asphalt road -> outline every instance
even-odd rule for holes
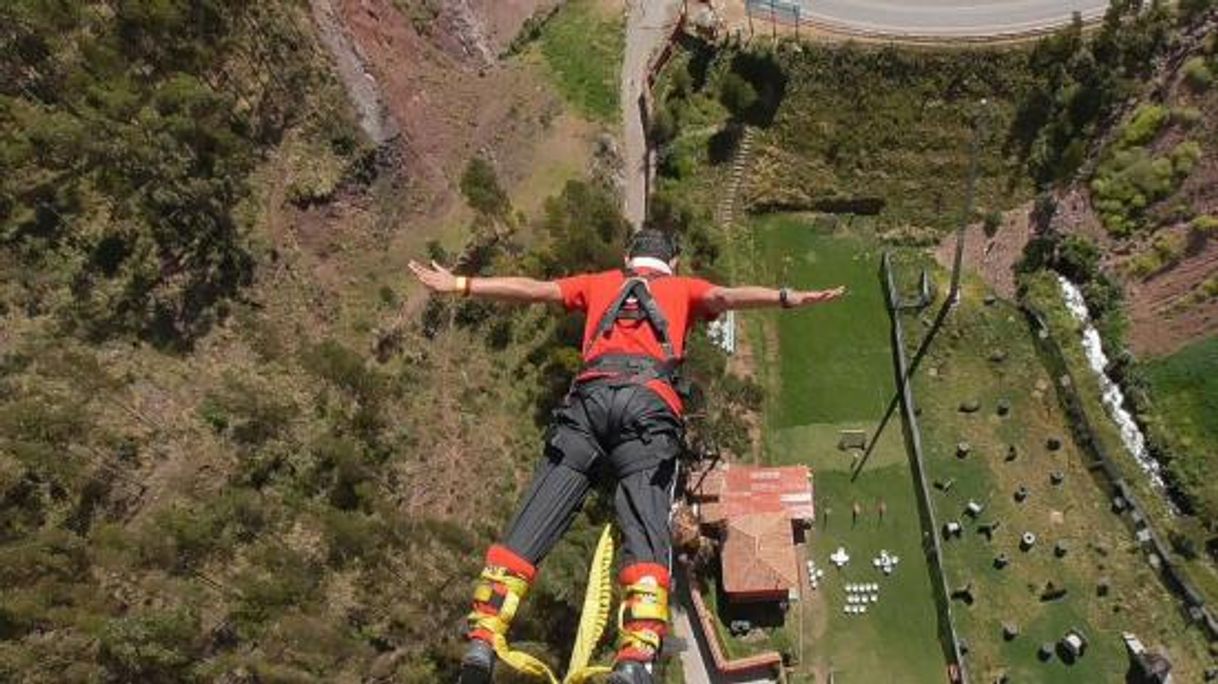
[[[801,17],[817,22],[872,33],[912,36],[947,37],[974,37],[1021,33],[1054,27],[1069,22],[1074,12],[1080,12],[1086,21],[1102,16],[1110,3],[1106,0],[802,0]]]

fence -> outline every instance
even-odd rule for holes
[[[809,21],[803,11],[802,4],[797,0],[747,0],[745,9],[749,17],[763,20],[776,21],[785,25],[798,25]]]
[[[900,395],[906,441],[911,458],[911,468],[914,472],[919,513],[924,533],[924,543],[934,586],[936,610],[938,614],[940,639],[949,663],[955,670],[952,680],[964,683],[969,681],[952,613],[949,588],[943,566],[942,548],[926,475],[920,430],[915,409],[912,386],[909,380],[909,366],[898,304],[900,300],[892,270],[890,253],[885,252],[882,257],[882,268],[887,306],[892,322],[892,336],[897,384]]]
[[[1119,466],[1111,459],[1104,445],[1099,439],[1079,394],[1075,380],[1062,349],[1052,334],[1043,314],[1028,302],[1020,302],[1020,307],[1033,330],[1037,348],[1046,366],[1054,378],[1058,397],[1066,413],[1074,439],[1079,448],[1093,460],[1088,469],[1099,473],[1108,485],[1113,498],[1114,508],[1130,526],[1148,558],[1156,557],[1160,579],[1171,592],[1180,598],[1189,617],[1202,626],[1211,640],[1218,639],[1218,621],[1205,603],[1205,598],[1187,578],[1177,563],[1172,560],[1169,548],[1151,525],[1144,509],[1124,478]]]

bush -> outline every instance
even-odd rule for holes
[[[184,608],[174,610],[129,616],[108,620],[100,630],[98,659],[111,678],[116,681],[164,682],[185,681],[191,665],[201,657],[198,615]]]
[[[1141,228],[1143,216],[1150,205],[1171,195],[1194,168],[1201,155],[1200,145],[1192,140],[1179,143],[1166,157],[1154,157],[1144,148],[1117,149],[1101,163],[1090,185],[1095,197],[1095,206],[1106,228],[1115,235],[1126,236]]]
[[[1170,112],[1163,106],[1151,104],[1143,104],[1136,110],[1128,123],[1124,126],[1117,144],[1124,147],[1129,147],[1145,145],[1155,138],[1168,120]]]
[[[993,238],[997,233],[1002,224],[1003,217],[1001,212],[997,210],[992,210],[985,214],[983,222],[983,231],[987,238]]]
[[[1184,81],[1190,88],[1198,92],[1202,92],[1208,89],[1212,85],[1214,77],[1213,73],[1204,57],[1197,56],[1188,60],[1183,67]]]
[[[460,181],[460,189],[471,208],[480,213],[495,217],[505,217],[510,209],[510,203],[506,194],[500,185],[494,167],[485,159],[479,156],[471,159],[467,164]]]
[[[663,145],[674,139],[677,133],[677,121],[668,105],[660,104],[655,110],[649,123],[648,136],[653,145]]]
[[[1096,245],[1088,238],[1078,235],[1070,235],[1063,240],[1058,247],[1052,266],[1073,282],[1081,284],[1089,283],[1097,277],[1099,270],[1100,252]]]
[[[1191,230],[1208,237],[1218,236],[1218,216],[1210,215],[1201,215],[1194,218],[1190,225]]]
[[[721,80],[719,86],[719,101],[735,119],[743,119],[758,101],[757,93],[751,84],[738,74],[732,72],[725,75]]]

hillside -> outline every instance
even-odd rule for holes
[[[552,37],[542,30],[503,57],[525,22],[547,4],[333,3],[331,15],[288,3],[210,3],[201,17],[185,3],[90,3],[70,12],[32,1],[0,8],[4,62],[0,72],[0,316],[0,675],[4,681],[433,681],[453,678],[468,583],[530,469],[550,391],[564,383],[570,360],[554,354],[554,320],[542,312],[436,307],[405,279],[406,258],[462,259],[471,268],[552,269],[551,250],[581,249],[563,226],[601,222],[615,252],[623,229],[610,191],[613,143],[570,97],[546,54]],[[315,23],[328,17],[350,41],[400,135],[378,147],[364,137]],[[521,621],[522,638],[543,639],[579,605],[569,589],[583,556],[573,552],[569,571],[558,560]],[[555,18],[613,30],[621,16],[608,4],[574,3]],[[590,57],[612,66],[613,53]]]

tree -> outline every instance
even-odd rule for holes
[[[470,207],[476,211],[491,217],[502,218],[509,213],[510,203],[506,194],[500,185],[494,168],[485,158],[478,156],[470,159],[460,180],[460,188]]]
[[[725,75],[720,82],[719,93],[719,101],[735,119],[743,119],[749,111],[757,102],[757,93],[751,84],[738,74],[732,72]]]
[[[629,226],[621,214],[616,199],[608,189],[585,181],[567,181],[560,195],[547,200],[541,228],[550,238],[543,260],[546,264],[547,275],[555,276],[576,272],[620,267]]]

